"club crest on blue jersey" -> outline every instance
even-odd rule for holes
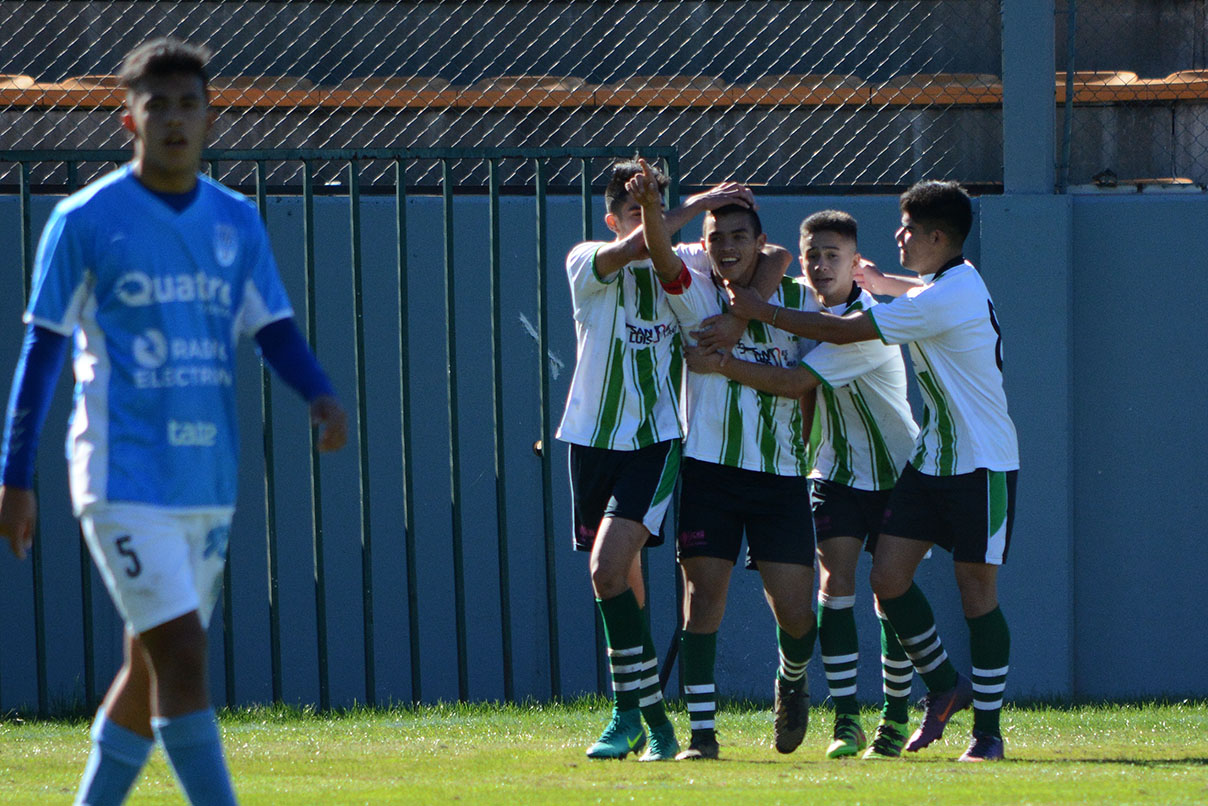
[[[237,259],[239,250],[238,234],[236,228],[230,225],[218,223],[214,228],[214,251],[215,259],[220,266],[227,267],[231,266]]]
[[[132,349],[135,360],[143,367],[150,369],[156,369],[164,364],[168,356],[168,348],[167,341],[163,333],[156,329],[148,329],[134,339]]]

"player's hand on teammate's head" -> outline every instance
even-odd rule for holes
[[[697,339],[697,344],[701,347],[714,350],[729,350],[737,344],[746,328],[746,321],[728,313],[723,313],[711,316],[703,320],[699,329],[690,334]]]
[[[879,294],[882,281],[886,275],[877,268],[875,263],[859,255],[853,274],[853,279],[858,285],[873,294]]]
[[[14,555],[20,559],[24,559],[32,545],[37,513],[37,503],[35,494],[32,490],[8,486],[0,486],[0,536],[6,537]]]
[[[684,350],[685,361],[690,371],[702,374],[716,373],[720,371],[729,356],[728,352],[703,346],[699,343],[695,345],[685,345]],[[690,333],[692,337],[697,333]]]
[[[735,182],[724,182],[707,190],[689,197],[686,201],[685,205],[699,205],[708,210],[712,210],[732,204],[737,204],[754,210],[758,209],[753,192],[745,185]]]
[[[310,414],[312,425],[319,427],[319,436],[317,447],[320,452],[330,452],[338,450],[346,444],[348,436],[347,416],[343,408],[335,398],[330,396],[322,396],[317,398],[310,403]]]

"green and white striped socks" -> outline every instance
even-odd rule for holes
[[[854,614],[855,596],[832,596],[819,592],[818,600],[817,635],[830,695],[837,715],[856,715],[860,711],[857,699],[857,677],[859,656],[857,631]]]

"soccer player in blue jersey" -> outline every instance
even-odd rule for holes
[[[58,204],[45,227],[37,254],[34,289],[26,314],[27,331],[9,402],[1,459],[0,530],[20,558],[32,544],[37,505],[32,486],[37,442],[69,338],[74,339],[75,403],[67,444],[71,495],[89,550],[125,623],[125,659],[92,725],[92,750],[75,802],[100,806],[123,802],[156,742],[161,746],[187,798],[194,804],[228,804],[236,802],[207,688],[205,630],[220,590],[237,487],[237,445],[234,379],[236,340],[253,334],[267,363],[308,402],[321,452],[339,449],[347,439],[346,415],[296,326],[258,212],[246,198],[199,174],[201,152],[214,117],[207,103],[206,49],[172,39],[156,39],[128,53],[120,74],[127,93],[121,122],[133,134],[134,160]]]

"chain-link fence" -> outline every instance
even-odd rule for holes
[[[859,0],[855,2],[484,2],[480,0],[401,2],[161,2],[2,2],[0,10],[0,149],[68,149],[121,147],[126,139],[112,118],[122,96],[113,79],[124,51],[150,36],[168,34],[206,43],[213,49],[214,103],[221,111],[212,144],[219,149],[304,148],[675,146],[680,150],[684,183],[698,185],[728,179],[781,187],[898,186],[924,175],[952,177],[972,184],[1002,181],[999,0]],[[435,168],[418,164],[408,182],[436,183]],[[457,178],[464,184],[485,185],[485,169]],[[272,176],[277,184],[294,183],[298,175],[283,168]],[[525,181],[519,165],[504,180]]]
[[[1057,29],[1059,164],[1062,184],[1177,186],[1200,189],[1208,180],[1208,0],[1057,0]]]
[[[113,78],[124,52],[149,36],[172,34],[213,47],[214,104],[221,111],[212,143],[219,149],[506,148],[668,146],[678,148],[686,186],[731,179],[785,189],[898,187],[927,175],[992,187],[1002,181],[1001,0],[764,0],[632,2],[437,0],[430,2],[167,2],[24,2],[0,2],[0,149],[92,149],[122,147],[126,138],[113,118],[122,98]],[[1152,177],[1180,177],[1208,183],[1208,74],[1205,70],[1205,0],[1056,0],[1058,52],[1054,88],[1058,111],[1057,163],[1063,180],[1075,184]],[[409,167],[409,184],[437,185],[435,162]],[[455,177],[462,187],[484,187],[487,170],[477,163]],[[277,186],[298,184],[298,169],[280,165],[269,173]],[[523,163],[504,170],[504,184],[528,182]],[[34,183],[66,183],[63,171],[48,166]],[[245,182],[253,172],[247,164],[227,169],[226,181]],[[388,165],[366,169],[367,188],[389,172]],[[553,170],[554,186],[576,174],[577,165]],[[0,165],[0,183],[13,183],[13,169]],[[321,184],[342,182],[336,175],[316,177]]]

